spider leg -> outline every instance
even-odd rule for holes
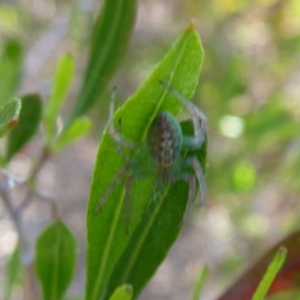
[[[122,157],[123,161],[124,161],[128,160],[128,156],[126,154],[124,150],[124,140],[126,143],[127,141],[123,139],[123,137],[118,133],[121,131],[117,131],[113,133],[111,131],[111,135],[114,139],[116,146],[116,150],[121,157]],[[121,118],[118,123],[119,127],[121,127]],[[116,140],[114,135],[119,135],[118,139]],[[123,140],[121,143],[120,140],[121,139]]]
[[[125,230],[128,235],[129,232],[130,212],[131,209],[130,196],[132,180],[132,174],[131,174],[126,178],[125,185]]]
[[[192,157],[187,158],[187,163],[192,167],[194,171],[198,182],[200,186],[201,200],[201,204],[204,205],[207,203],[207,193],[205,181],[203,172],[202,167],[196,156],[192,156]]]
[[[110,185],[106,190],[102,197],[100,199],[94,212],[95,215],[99,212],[102,207],[102,206],[108,198],[108,197],[116,185],[121,179],[129,170],[129,166],[125,166],[117,173],[113,181]],[[131,207],[130,198],[131,192],[130,194],[131,189],[132,179],[133,178],[132,174],[129,174],[126,179],[125,182],[125,203],[124,207],[125,211],[125,230],[128,235],[129,231],[130,213]]]
[[[178,179],[184,181],[188,183],[188,198],[186,207],[182,222],[181,222],[180,226],[185,225],[190,214],[192,209],[196,193],[196,181],[194,176],[188,173],[181,173]]]
[[[192,137],[183,137],[183,145],[188,148],[193,149],[197,148],[201,148],[201,147],[205,140],[205,136],[207,119],[204,113],[196,106],[191,102],[186,100],[183,96],[170,86],[165,83],[166,82],[160,81],[161,85],[173,94],[190,112],[192,118],[194,129],[194,136]]]
[[[186,224],[188,218],[192,210],[194,200],[196,192],[196,182],[195,177],[191,175],[187,175],[186,180],[188,183],[189,187],[189,191],[187,204],[185,212],[183,218],[183,224]]]
[[[95,216],[100,210],[102,206],[108,198],[108,196],[109,196],[116,185],[126,173],[128,171],[129,167],[130,166],[124,166],[115,176],[115,177],[112,182],[108,187],[104,193],[101,197],[94,211]]]
[[[131,142],[123,138],[119,131],[114,127],[113,117],[114,113],[114,103],[116,92],[116,88],[114,87],[112,94],[110,105],[109,114],[109,132],[112,138],[113,138],[117,145],[121,145],[125,147],[125,148],[134,149],[136,148],[134,144]],[[119,119],[118,122],[119,128],[121,124],[121,119]]]

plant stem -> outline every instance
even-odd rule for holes
[[[18,234],[19,241],[21,254],[21,261],[24,267],[26,276],[27,284],[25,285],[24,298],[33,300],[38,299],[38,293],[36,279],[34,274],[33,265],[33,259],[34,257],[32,249],[28,240],[27,239],[25,234],[21,215],[19,210],[14,207],[11,200],[10,193],[11,188],[10,185],[10,179],[7,175],[1,174],[0,181],[0,195],[3,200],[12,219],[15,227]]]
[[[41,169],[45,162],[46,162],[50,155],[48,148],[44,147],[42,151],[41,155],[39,159],[34,166],[32,171],[25,183],[29,184],[30,185],[34,182],[38,173]],[[26,209],[25,208],[30,205],[32,197],[34,193],[33,189],[32,188],[28,188],[28,189],[22,202],[21,201],[20,210]]]
[[[46,198],[42,194],[35,190],[34,185],[38,172],[39,172],[44,164],[49,158],[51,154],[51,153],[47,147],[45,146],[42,151],[41,155],[39,159],[36,163],[30,175],[26,181],[28,188],[27,193],[26,191],[25,196],[20,206],[20,210],[23,210],[30,205],[31,202],[34,194],[38,194],[42,198]],[[50,201],[51,209],[51,216],[53,220],[59,220],[61,219],[58,206],[56,200],[51,197],[46,197]],[[33,183],[33,187],[31,186]]]

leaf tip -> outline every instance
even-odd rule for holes
[[[278,253],[281,255],[286,255],[288,251],[286,247],[282,246],[280,246],[278,250]]]
[[[19,118],[14,118],[10,120],[8,124],[8,128],[10,129],[17,125],[19,120],[17,119]]]
[[[69,51],[68,50],[65,54],[65,55],[67,58],[71,58],[72,60],[73,56],[72,53]]]
[[[132,285],[128,284],[126,284],[125,287],[126,292],[128,292],[128,293],[133,291]]]
[[[41,94],[37,92],[33,92],[35,93],[30,94],[30,96],[38,99],[39,100],[43,99],[42,98]]]
[[[195,29],[195,23],[194,19],[191,19],[188,24],[187,29],[191,30]]]

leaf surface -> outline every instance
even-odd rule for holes
[[[292,234],[274,246],[255,263],[220,296],[217,300],[228,300],[251,299],[254,294],[268,267],[279,247],[283,246],[287,251],[286,259],[284,263],[271,285],[267,295],[270,296],[280,292],[295,289],[300,289],[300,231],[299,231]]]
[[[0,137],[1,137],[8,131],[14,127],[18,122],[22,104],[20,99],[19,98],[15,98],[8,101],[2,106],[0,108]]]
[[[50,98],[45,109],[44,115],[46,135],[49,141],[51,141],[51,139],[56,133],[56,120],[60,112],[62,106],[66,98],[72,80],[74,75],[74,60],[71,55],[67,54],[62,56],[59,60],[57,66],[54,78],[54,81]]]
[[[118,287],[110,298],[109,300],[131,300],[132,298],[132,287],[129,285],[125,285]]]
[[[122,136],[127,140],[134,142],[137,146],[133,153],[126,153],[129,157],[129,163],[123,160],[121,155],[107,129],[100,143],[89,199],[87,221],[88,234],[86,299],[92,300],[97,299],[105,293],[106,286],[110,280],[110,285],[105,295],[106,300],[120,284],[128,283],[132,284],[130,276],[134,272],[132,266],[137,267],[135,258],[143,256],[143,262],[151,265],[140,283],[133,284],[133,288],[135,295],[139,293],[141,288],[153,273],[166,254],[178,234],[187,199],[187,184],[182,182],[164,187],[160,193],[156,194],[156,174],[153,170],[153,164],[145,147],[145,139],[149,126],[156,115],[161,111],[168,111],[176,116],[182,108],[182,104],[173,95],[160,85],[158,81],[163,80],[173,87],[187,99],[191,98],[197,85],[203,56],[202,46],[197,33],[191,25],[177,40],[150,76],[114,115],[115,128],[121,127]],[[127,233],[125,223],[126,211],[124,207],[126,189],[124,185],[124,178],[116,178],[116,174],[126,165],[130,166],[126,175],[132,174],[133,178],[130,195],[130,220]],[[110,279],[113,271],[120,270],[116,264],[120,259],[126,248],[131,249],[135,243],[137,248],[134,254],[134,261],[126,262],[131,265],[126,267],[126,274],[122,270],[116,278]],[[95,215],[95,210],[99,203],[100,198],[111,185],[114,179],[117,183],[99,212]],[[145,244],[148,240],[154,243],[158,241],[157,248],[158,254]],[[145,251],[149,254],[157,257],[152,264],[146,254],[141,255],[141,251]],[[137,266],[139,272],[135,276],[136,280],[144,273]],[[162,210],[167,211],[171,209],[170,214],[162,214]],[[142,161],[134,162],[139,156]],[[123,267],[123,263],[117,264]]]
[[[76,118],[81,115],[86,113],[95,103],[100,97],[119,65],[125,54],[129,38],[131,34],[135,20],[137,0],[105,0],[102,9],[95,23],[93,30],[90,53],[89,59],[82,87],[73,109],[69,118],[68,125]]]
[[[27,95],[21,98],[22,105],[22,109],[20,114],[18,123],[11,131],[8,138],[8,143],[6,153],[6,160],[8,161],[20,150],[26,145],[33,136],[37,130],[40,123],[42,111],[42,103],[41,98],[37,95],[31,94],[33,95]]]
[[[35,262],[37,275],[41,283],[44,300],[58,300],[62,298],[72,278],[74,270],[76,258],[76,241],[74,236],[64,223],[60,222],[57,222],[52,224],[41,233],[36,242],[36,258]]]
[[[155,197],[155,200],[150,203],[144,212],[142,220],[133,235],[126,249],[118,262],[110,279],[107,291],[107,296],[117,286],[125,282],[130,283],[134,288],[134,298],[135,300],[146,284],[154,274],[156,270],[166,256],[170,248],[176,240],[183,224],[183,218],[187,204],[188,192],[187,183],[182,181],[168,186],[163,192]],[[206,141],[202,148],[198,150],[183,152],[182,155],[196,156],[203,166],[205,166],[206,160]],[[192,135],[192,125],[190,121],[181,123],[183,133],[188,136]]]
[[[86,117],[80,117],[76,119],[75,119],[69,127],[59,135],[57,139],[51,146],[52,150],[55,152],[61,151],[60,150],[76,140],[79,139],[88,133],[92,125],[91,120]]]

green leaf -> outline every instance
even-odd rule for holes
[[[270,287],[276,276],[283,264],[286,258],[287,253],[287,249],[284,247],[280,247],[277,252],[269,266],[265,274],[253,296],[252,300],[263,300],[265,297]]]
[[[1,137],[9,130],[15,126],[18,122],[22,104],[20,99],[19,98],[15,98],[8,101],[1,107],[0,108],[0,137]]]
[[[116,276],[113,280],[105,299],[122,283],[132,283],[135,296],[139,293],[141,288],[150,277],[164,257],[179,233],[179,228],[185,208],[188,194],[187,184],[182,182],[170,185],[161,193],[156,194],[156,178],[155,173],[138,180],[133,180],[131,190],[130,200],[131,210],[129,232],[126,232],[124,218],[124,199],[125,193],[124,180],[120,180],[97,215],[94,213],[101,197],[112,183],[118,172],[124,166],[124,162],[113,140],[106,129],[99,148],[90,194],[87,219],[88,237],[87,264],[87,277],[86,300],[98,299],[104,292],[114,268]],[[203,51],[199,37],[192,25],[179,37],[170,50],[155,69],[152,74],[115,114],[114,119],[116,123],[122,122],[122,134],[126,139],[139,144],[144,142],[150,124],[159,111],[169,111],[176,116],[182,108],[181,103],[169,92],[159,84],[160,79],[166,81],[187,99],[191,98],[197,85],[203,57]],[[142,258],[146,270],[145,277],[143,268],[136,273],[136,278],[142,278],[141,283],[133,284],[131,280],[127,280],[132,274],[132,267],[137,265],[136,258]],[[122,262],[119,269],[116,265],[127,246],[129,250],[134,248],[133,258],[125,262],[126,269],[121,270]],[[146,245],[148,241],[157,244],[153,253],[152,245]],[[150,253],[150,258],[141,253],[146,250]],[[143,212],[145,214],[139,226]],[[164,215],[163,210],[170,213]],[[141,146],[141,152],[146,151]],[[155,197],[155,201],[150,201]]]
[[[74,58],[68,54],[60,57],[55,74],[53,87],[51,95],[48,103],[45,109],[44,117],[45,121],[46,134],[49,141],[56,133],[56,120],[61,109],[61,107],[65,99],[74,75]]]
[[[114,73],[117,69],[125,53],[130,35],[132,31],[135,19],[137,2],[136,0],[106,0],[103,5],[102,11],[97,18],[93,31],[89,60],[81,90],[74,107],[69,118],[68,125],[72,122],[73,119],[87,112],[96,102],[100,97]]]
[[[128,285],[123,285],[119,287],[118,287],[109,299],[110,300],[131,300],[132,298],[132,286]]]
[[[124,282],[130,283],[134,289],[134,300],[138,296],[142,289],[153,275],[157,268],[164,259],[173,243],[174,243],[181,229],[182,222],[187,203],[188,191],[186,183],[180,182],[176,182],[176,184],[170,185],[165,189],[164,193],[156,196],[155,200],[152,198],[150,203],[144,212],[143,218],[134,233],[126,249],[117,263],[109,281],[106,296],[117,286]],[[203,166],[205,166],[206,152],[206,142],[200,150],[189,151],[186,153],[182,153],[182,155],[196,156]],[[182,132],[187,136],[193,134],[191,121],[181,122]]]
[[[4,299],[8,300],[9,298],[10,300],[11,293],[16,283],[18,282],[22,268],[21,269],[20,252],[19,245],[17,245],[14,250],[8,262],[7,269],[5,289],[4,288],[5,292]]]
[[[194,286],[192,297],[191,299],[194,300],[199,300],[200,298],[201,293],[203,288],[204,283],[208,277],[209,269],[207,265],[205,265],[200,271],[196,279]]]
[[[279,144],[286,144],[294,137],[298,137],[299,132],[298,127],[299,129],[298,123],[295,122],[292,114],[284,105],[284,99],[279,99],[275,98],[268,101],[254,114],[249,113],[249,115],[245,118],[246,124],[245,129],[245,133],[247,137],[245,149],[251,149],[253,154],[256,151],[265,152]],[[243,148],[242,151],[244,156],[245,151]]]
[[[52,151],[54,152],[58,152],[59,151],[66,146],[71,143],[87,134],[91,127],[91,120],[85,117],[80,117],[82,118],[75,119],[71,125],[67,128],[67,130],[62,132],[59,136],[57,140],[52,147]]]
[[[0,105],[4,104],[7,100],[12,98],[15,94],[21,78],[21,74],[23,62],[23,49],[21,43],[15,40],[9,39],[3,43],[3,49],[0,58]]]
[[[36,258],[35,262],[37,275],[41,283],[44,300],[57,300],[61,299],[71,281],[73,275],[76,259],[76,241],[74,236],[64,223],[60,222],[57,222],[52,224],[41,233],[36,242]]]
[[[21,149],[26,145],[33,136],[38,128],[41,119],[42,107],[42,102],[40,96],[36,95],[27,95],[21,98],[22,104],[22,109],[19,117],[19,121],[17,125],[11,131],[8,137],[8,143],[6,151],[6,161],[8,161]]]

